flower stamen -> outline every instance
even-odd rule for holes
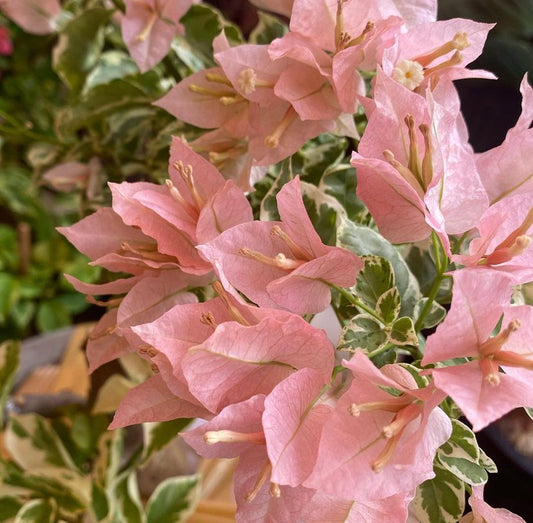
[[[273,148],[277,148],[279,144],[281,138],[287,129],[293,121],[297,116],[296,112],[291,105],[287,110],[283,118],[273,132],[266,136],[264,142],[267,147]]]
[[[228,310],[235,320],[245,326],[251,326],[250,322],[246,320],[240,311],[235,307],[230,298],[227,292],[219,281],[215,281],[212,286],[215,291],[221,299]]]

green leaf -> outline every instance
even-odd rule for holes
[[[16,516],[14,523],[54,523],[56,516],[56,503],[52,500],[34,500],[25,504],[19,511]]]
[[[447,312],[445,308],[434,300],[429,311],[426,315],[423,322],[421,329],[427,329],[432,328],[439,324],[445,317]],[[423,297],[417,304],[414,312],[415,316],[415,322],[417,318],[418,319],[428,300],[428,297]]]
[[[480,455],[479,462],[485,469],[487,472],[492,473],[497,473],[498,469],[494,461],[484,452],[482,448],[479,448]]]
[[[118,474],[121,464],[124,447],[124,440],[125,434],[123,429],[119,429],[112,431],[107,431],[103,433],[98,442],[98,447],[97,454],[93,463],[93,474],[95,483],[103,487],[109,486],[113,484]]]
[[[176,35],[171,45],[171,49],[186,67],[180,66],[179,61],[174,59],[172,55],[168,55],[168,59],[178,63],[176,66],[183,78],[192,72],[195,72],[204,69],[204,63],[202,57],[198,55],[195,47],[190,45],[186,38],[180,35]]]
[[[340,222],[337,228],[337,245],[348,249],[360,256],[374,255],[387,259],[393,267],[396,287],[397,287],[401,297],[401,304],[400,315],[412,317],[415,306],[420,298],[420,293],[417,280],[410,271],[406,263],[395,247],[376,232],[368,227],[358,226],[341,215],[339,217]]]
[[[29,301],[19,301],[14,304],[10,311],[10,316],[17,327],[21,332],[28,326],[35,314],[36,310],[36,303]]]
[[[382,295],[394,287],[395,283],[395,276],[391,264],[387,259],[377,256],[364,256],[364,266],[357,276],[356,291],[359,298],[372,309],[376,309],[378,301]]]
[[[20,346],[18,342],[9,341],[0,345],[0,427],[3,427],[4,422],[3,415],[6,403],[10,394],[16,375],[18,369]]]
[[[70,313],[62,303],[56,299],[53,299],[42,302],[38,307],[36,320],[39,331],[44,332],[55,330],[62,327],[70,325],[72,321]]]
[[[0,271],[6,270],[13,271],[17,269],[19,264],[19,257],[17,239],[17,235],[14,229],[5,225],[0,225]]]
[[[344,209],[348,218],[354,222],[358,221],[360,216],[366,209],[363,203],[356,196],[357,179],[355,169],[348,164],[342,163],[326,168],[320,181],[319,188],[327,194],[337,199]]]
[[[338,350],[353,352],[359,348],[367,352],[372,352],[385,346],[389,338],[382,325],[372,317],[366,314],[360,314],[351,319],[342,330],[339,342]]]
[[[280,219],[280,217],[277,209],[276,196],[286,182],[287,183],[294,178],[290,160],[282,162],[279,173],[273,182],[269,184],[265,193],[261,200],[260,207],[259,219],[263,221],[275,221]]]
[[[396,345],[401,346],[407,345],[418,346],[418,340],[412,319],[408,317],[402,317],[394,322],[390,330],[390,341]]]
[[[456,523],[463,513],[465,505],[465,492],[464,483],[453,474],[443,467],[439,463],[435,463],[434,468],[435,478],[426,481],[420,485],[417,489],[415,497],[411,503],[410,507],[413,514],[420,523]]]
[[[214,38],[224,29],[228,38],[235,43],[242,43],[243,39],[239,29],[233,24],[227,21],[218,10],[205,4],[197,4],[192,6],[186,14],[182,17],[180,21],[185,27],[186,39],[190,46],[195,49],[196,56],[200,56],[205,65],[213,65],[214,63],[212,56],[212,43]]]
[[[397,288],[393,287],[382,294],[377,301],[375,310],[385,324],[389,325],[394,322],[398,316],[401,306],[401,299]]]
[[[111,12],[103,8],[94,8],[81,11],[80,15],[70,21],[61,31],[58,42],[53,52],[53,65],[58,74],[75,93],[79,92],[82,88],[86,77],[96,64],[104,44],[104,26],[109,19]]]
[[[109,504],[105,490],[100,486],[93,482],[92,488],[91,505],[91,510],[97,522],[98,521],[102,521],[108,515],[109,511]]]
[[[10,496],[0,496],[0,522],[5,522],[14,518],[22,506],[22,503],[14,497]]]
[[[4,485],[26,489],[32,491],[34,496],[48,499],[53,498],[61,509],[62,513],[68,513],[72,515],[78,515],[90,505],[91,483],[89,476],[85,476],[68,469],[57,467],[42,468],[22,471],[14,467],[9,467],[9,470],[2,475]]]
[[[139,69],[133,60],[124,52],[117,50],[110,50],[101,54],[95,66],[87,76],[83,90],[83,95],[99,84],[106,84],[113,80],[121,78],[138,73]]]
[[[168,443],[178,435],[178,433],[188,425],[190,421],[189,419],[177,419],[165,422],[149,423],[143,423],[144,444],[142,457],[142,461],[145,462],[156,452],[163,448]]]
[[[45,468],[52,466],[63,467],[75,469],[74,463],[57,434],[53,429],[49,420],[36,414],[11,414],[5,433],[5,444],[16,463],[25,469],[30,470]]]
[[[20,285],[18,280],[13,275],[6,273],[0,273],[0,324],[5,322],[9,314],[11,309],[18,300],[20,293]]]
[[[315,229],[319,235],[323,243],[327,245],[335,245],[336,239],[336,231],[337,215],[340,213],[344,214],[344,211],[336,199],[326,194],[314,185],[302,182],[302,196],[305,207],[311,221]]]
[[[138,81],[141,77],[129,77],[125,79],[117,79],[103,85],[98,85],[89,91],[77,105],[65,107],[57,114],[55,125],[57,133],[65,139],[70,139],[72,134],[83,127],[99,121],[108,116],[133,107],[148,107],[157,96],[144,85]]]
[[[463,481],[471,485],[481,485],[487,482],[488,478],[487,472],[480,461],[480,450],[474,434],[467,426],[457,420],[452,420],[452,424],[453,430],[449,440],[440,447],[437,453],[437,458],[444,467]]]
[[[335,167],[344,159],[348,142],[345,138],[341,138],[328,133],[324,133],[313,139],[305,143],[300,150],[291,157],[292,166],[296,174],[300,174],[303,180],[318,186],[325,173]]]
[[[280,19],[276,17],[258,10],[258,15],[259,21],[255,28],[251,32],[249,38],[249,43],[261,45],[270,44],[274,39],[283,37],[288,31],[287,25],[280,21]]]
[[[189,476],[169,478],[158,485],[149,500],[146,509],[147,519],[147,523],[179,523],[183,521],[192,514],[198,500],[200,492],[199,483],[199,476]]]
[[[120,476],[116,478],[108,492],[110,503],[110,510],[109,523],[123,523],[127,521],[129,523],[146,523],[146,518],[143,510],[137,483],[136,475],[135,471],[127,471]]]

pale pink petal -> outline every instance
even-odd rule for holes
[[[212,336],[198,346],[191,348],[182,361],[183,371],[192,393],[209,409],[213,411],[219,410],[228,404],[244,400],[256,394],[268,394],[281,381],[298,369],[308,367],[321,373],[325,380],[329,380],[334,362],[332,346],[324,332],[311,326],[300,317],[294,316],[285,322],[272,319],[265,319],[256,325],[244,326],[235,322],[229,322],[219,325]]]
[[[181,81],[163,97],[156,101],[154,105],[161,107],[178,119],[199,127],[209,129],[218,128],[231,121],[239,121],[233,124],[245,134],[248,106],[249,102],[245,99],[232,104],[225,104],[220,101],[221,97],[226,96],[231,97],[235,96],[235,90],[227,85],[211,81],[206,78],[206,74],[224,75],[222,68],[212,68],[197,72]],[[217,92],[217,96],[190,91],[190,85]]]
[[[500,508],[494,509],[484,501],[483,494],[484,486],[476,487],[475,485],[472,489],[472,494],[469,498],[469,503],[472,508],[472,513],[463,517],[458,523],[463,523],[472,522],[472,516],[474,516],[474,522],[477,518],[481,518],[484,523],[527,523],[520,516],[516,515],[505,509]]]
[[[257,105],[250,105],[250,154],[253,158],[255,165],[269,165],[279,162],[296,152],[306,141],[317,136],[322,132],[335,132],[335,123],[330,120],[318,120],[302,121],[287,101],[270,107],[265,111]],[[284,131],[276,147],[272,147],[265,144],[265,138],[275,131],[290,111],[293,114],[288,126]]]
[[[311,255],[315,257],[323,255],[327,253],[329,249],[323,243],[313,226],[303,202],[301,185],[299,176],[296,176],[294,179],[284,185],[276,196],[279,214],[283,224],[283,230]]]
[[[408,502],[404,496],[398,495],[379,500],[372,501],[356,500],[348,500],[340,499],[317,492],[311,501],[304,510],[302,516],[307,523],[405,523],[407,516],[407,508]]]
[[[274,93],[274,85],[287,65],[286,61],[280,60],[274,61],[270,58],[267,45],[260,45],[244,44],[215,53],[215,58],[238,93],[245,98],[262,106],[267,106],[278,101]]]
[[[530,128],[533,117],[533,89],[529,83],[528,74],[526,73],[523,78],[520,85],[520,91],[522,95],[522,109],[521,114],[514,127],[509,130],[508,135],[510,139],[514,134],[519,134]]]
[[[454,283],[452,304],[447,316],[444,321],[437,328],[436,332],[428,337],[424,356],[422,361],[423,365],[460,357],[478,356],[478,346],[487,339],[497,323],[503,311],[503,307],[509,304],[511,292],[511,281],[505,274],[495,271],[480,271],[465,269],[453,272]]]
[[[128,327],[152,321],[157,318],[177,304],[192,303],[196,302],[197,298],[193,293],[187,292],[187,287],[199,286],[207,281],[203,278],[194,277],[179,271],[164,271],[153,277],[144,278],[131,289],[118,308],[117,320],[120,327]]]
[[[197,246],[202,256],[212,264],[224,287],[230,292],[235,293],[233,287],[238,289],[254,302],[263,307],[277,308],[277,304],[270,298],[266,290],[268,283],[287,274],[286,271],[244,256],[237,252],[244,247],[272,257],[281,252],[288,257],[292,257],[292,253],[284,242],[269,233],[274,225],[281,225],[281,222],[263,222],[255,221],[238,225],[225,232],[207,244]]]
[[[500,270],[509,274],[519,283],[524,283],[533,280],[533,245],[527,246],[523,252],[514,256],[509,260],[498,263],[477,265],[483,258],[491,255],[500,244],[523,223],[532,206],[533,198],[533,193],[525,193],[508,197],[491,206],[483,215],[477,225],[479,235],[470,242],[468,255],[456,255],[451,258],[456,261],[471,268]],[[533,224],[522,232],[530,237]]]
[[[113,308],[104,314],[91,333],[88,340],[86,350],[87,357],[89,364],[89,372],[92,372],[104,364],[114,360],[131,351],[130,345],[125,338],[116,331],[118,308]]]
[[[184,199],[193,205],[195,201],[191,193],[191,189],[176,168],[176,162],[182,162],[184,166],[189,166],[192,170],[192,175],[195,189],[200,197],[205,202],[224,186],[225,182],[224,178],[214,165],[195,152],[178,137],[173,136],[170,149],[169,170],[169,174],[170,178]]]
[[[436,451],[451,435],[451,426],[448,416],[438,409],[434,409],[424,421],[418,420],[412,421],[406,429],[390,461],[381,472],[375,472],[370,465],[384,449],[384,440],[381,435],[380,428],[391,422],[392,416],[386,413],[375,413],[370,416],[363,413],[357,419],[349,415],[347,402],[339,402],[336,411],[330,419],[323,433],[315,469],[305,485],[319,489],[328,494],[347,499],[380,499],[398,494],[407,496],[420,483],[433,477],[433,461]]]
[[[327,253],[302,265],[287,275],[268,283],[266,289],[270,298],[279,306],[298,314],[322,312],[331,302],[330,284],[342,287],[350,287],[355,284],[357,276],[363,265],[362,259],[343,249],[330,247]]]
[[[45,34],[54,32],[56,29],[56,19],[61,11],[59,0],[3,0],[0,3],[0,8],[5,14],[9,18],[22,27],[26,32],[34,34]]]
[[[130,53],[142,72],[146,72],[163,59],[169,51],[174,35],[183,31],[183,27],[179,23],[179,19],[186,13],[193,2],[192,0],[126,0],[126,12],[122,19],[122,35]]]
[[[118,279],[107,283],[97,284],[85,283],[70,275],[65,274],[65,278],[78,292],[92,296],[114,294],[124,294],[130,291],[132,287],[136,285],[142,276],[136,276],[128,278]]]
[[[252,209],[243,191],[230,180],[212,197],[207,201],[199,216],[197,226],[197,238],[199,243],[205,243],[215,238],[224,231],[232,227],[241,223],[251,222],[253,219],[253,214]]]
[[[144,182],[129,183],[125,182],[119,184],[110,183],[113,200],[113,208],[127,225],[138,227],[147,235],[157,240],[157,248],[158,252],[177,258],[181,267],[188,272],[206,274],[211,268],[199,256],[195,248],[193,240],[184,233],[155,212],[142,204],[136,197],[137,192],[146,190],[154,192],[154,196],[158,193],[162,194],[165,199],[168,192],[166,188],[161,186]],[[172,203],[167,198],[168,205]]]
[[[268,454],[272,466],[271,481],[280,484],[296,487],[302,484],[312,471],[315,463],[322,429],[329,417],[331,408],[323,404],[317,403],[321,396],[326,383],[323,374],[308,368],[304,368],[293,374],[277,385],[267,397],[265,401],[265,410],[263,414],[263,424]]]
[[[489,31],[495,25],[476,22],[468,19],[455,18],[450,20],[435,21],[414,26],[409,31],[398,36],[398,45],[391,48],[384,53],[384,63],[390,60],[395,64],[401,60],[415,60],[419,57],[431,52],[446,43],[452,41],[456,33],[467,33],[468,46],[460,51],[460,63],[449,68],[446,73],[451,79],[455,79],[455,72],[464,70],[465,66],[477,58],[481,53]],[[428,65],[433,67],[448,60],[452,54],[451,52],[443,56],[437,58]],[[438,72],[432,74],[442,74]]]
[[[88,182],[91,172],[90,166],[79,162],[65,162],[55,166],[44,173],[41,177],[53,188],[60,191],[70,191],[76,188],[84,188]]]
[[[357,188],[357,195],[368,207],[382,235],[393,243],[400,243],[420,241],[428,237],[431,233],[431,229],[426,220],[423,201],[417,193],[398,173],[393,167],[383,160],[369,158],[365,158],[354,152],[352,156],[351,163],[357,170],[358,183]]]
[[[114,429],[140,423],[160,421],[167,421],[182,418],[202,417],[210,415],[204,408],[181,399],[171,393],[160,376],[156,375],[130,390],[120,403],[109,429]]]
[[[262,434],[262,426],[261,419],[264,408],[265,395],[257,395],[242,402],[230,405],[225,408],[216,416],[194,429],[180,434],[185,440],[199,455],[209,458],[227,458],[236,457],[248,450],[258,450],[260,454],[266,457],[265,443],[256,440],[249,441],[244,440],[237,442],[219,442],[211,444],[207,444],[204,438],[205,433],[209,431],[215,431],[227,430],[244,434]]]
[[[247,501],[249,495],[255,488],[259,478],[269,463],[265,451],[260,449],[250,449],[241,456],[234,476],[234,493],[237,504],[236,523],[279,523],[298,522],[303,510],[313,495],[315,491],[300,486],[296,488],[280,485],[279,489],[280,493],[279,497],[272,496],[270,492],[270,483],[267,479],[251,501]]]
[[[181,362],[190,347],[198,345],[208,338],[213,332],[213,327],[202,321],[204,315],[210,313],[216,323],[233,320],[227,309],[220,298],[201,303],[180,304],[170,309],[152,322],[134,326],[131,330],[146,343],[153,347],[167,358],[170,366],[168,373],[166,368],[160,369],[170,389],[177,394],[174,384],[181,389],[179,382],[185,382],[182,370]]]
[[[131,227],[125,224],[118,214],[109,208],[103,208],[73,225],[69,227],[59,227],[57,230],[62,234],[81,252],[93,260],[103,256],[120,250],[124,242],[141,243],[154,243],[153,239],[148,237],[139,230]]]
[[[499,385],[491,385],[483,376],[480,370],[478,361],[471,361],[469,363],[436,369],[432,371],[436,386],[450,396],[458,405],[472,424],[474,431],[479,431],[514,408],[533,405],[533,391],[531,387],[531,378],[524,380],[519,380],[516,376],[512,377],[499,372],[500,381]]]
[[[230,134],[224,127],[205,133],[193,141],[189,142],[189,146],[194,150],[211,160],[225,179],[233,179],[237,185],[244,191],[249,192],[257,180],[252,176],[251,169],[252,159],[248,151],[248,139],[235,137]]]

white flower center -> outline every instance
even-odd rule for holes
[[[403,85],[410,90],[413,90],[423,82],[424,78],[424,68],[416,61],[409,60],[405,59],[398,62],[392,73],[392,76],[394,80]]]

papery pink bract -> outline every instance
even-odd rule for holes
[[[533,177],[531,171],[531,165],[533,158],[533,131],[530,127],[533,117],[533,90],[528,81],[529,76],[525,75],[521,83],[520,90],[522,94],[522,112],[515,126],[509,130],[503,143],[499,146],[477,155],[476,160],[476,165],[492,205],[495,203],[514,194],[527,193],[533,191]]]
[[[217,325],[230,321],[239,321],[244,325],[255,325],[266,319],[277,320],[281,322],[287,321],[294,317],[291,313],[274,309],[260,308],[243,303],[224,293],[224,298],[215,298],[202,303],[192,303],[175,306],[150,323],[134,326],[131,330],[156,351],[150,358],[156,364],[170,389],[178,396],[186,382],[182,368],[182,360],[190,348],[200,345],[212,335]]]
[[[484,523],[526,523],[524,519],[517,515],[505,509],[500,508],[494,509],[485,502],[483,498],[483,494],[484,486],[472,486],[472,494],[469,498],[469,503],[473,511],[463,516],[459,521],[459,523],[477,523],[478,521]]]
[[[192,4],[194,0],[125,0],[126,12],[122,18],[122,35],[130,54],[137,64],[141,72],[145,72],[162,60],[169,51],[173,37],[179,32],[183,32],[183,28],[179,22],[180,18],[186,13]]]
[[[285,322],[267,318],[256,325],[245,326],[235,322],[227,322],[219,325],[211,336],[202,343],[189,349],[182,361],[182,368],[190,390],[209,410],[216,412],[228,404],[242,401],[256,394],[268,394],[279,383],[296,370],[307,367],[314,369],[321,373],[325,380],[329,379],[333,366],[333,347],[324,332],[313,327],[296,315]]]
[[[249,104],[245,99],[237,98],[235,89],[230,85],[209,79],[211,74],[217,77],[225,78],[222,68],[211,68],[194,73],[180,82],[163,97],[153,104],[164,109],[177,118],[198,127],[209,129],[224,127],[231,131],[234,135],[241,136],[245,135],[248,127],[248,118]]]
[[[326,308],[330,301],[330,284],[348,287],[354,284],[357,274],[362,266],[360,258],[343,249],[324,245],[314,229],[303,204],[298,176],[282,188],[277,197],[281,222],[251,222],[237,226],[227,231],[211,242],[199,247],[204,257],[212,263],[225,287],[230,291],[234,287],[260,306],[273,307],[282,307],[297,313],[318,312]],[[277,265],[274,258],[282,256],[282,263]]]
[[[383,54],[383,68],[387,75],[391,76],[409,89],[424,90],[431,80],[435,86],[437,79],[441,76],[447,76],[447,81],[473,77],[480,78],[496,78],[493,74],[487,71],[467,69],[466,66],[477,58],[481,54],[488,32],[495,24],[484,24],[465,19],[455,19],[439,21],[413,26],[409,31],[399,34],[394,44],[386,49]],[[405,77],[399,72],[402,68],[411,69],[411,74]]]
[[[405,523],[407,516],[407,508],[408,500],[403,496],[399,495],[372,501],[340,499],[317,492],[302,512],[303,521],[307,523],[370,523],[374,522],[385,523]]]
[[[0,3],[0,8],[5,14],[9,18],[22,27],[26,32],[34,34],[45,34],[54,32],[56,29],[55,21],[61,11],[59,0],[2,0]]]
[[[237,457],[249,450],[258,450],[260,454],[267,456],[262,435],[262,414],[264,410],[265,395],[256,395],[244,401],[227,406],[213,418],[197,427],[181,434],[184,440],[200,455],[209,458],[226,458]],[[208,442],[205,433],[215,433],[219,431],[230,431],[244,436],[225,442],[223,437],[220,442],[214,439]]]
[[[268,455],[272,466],[271,481],[280,484],[295,487],[302,485],[312,471],[315,463],[322,429],[327,422],[331,411],[331,407],[319,401],[324,393],[325,386],[329,381],[329,376],[325,377],[323,373],[309,368],[304,368],[291,375],[275,387],[265,400],[265,409],[263,415],[263,424]]]
[[[155,375],[143,383],[131,389],[121,401],[109,429],[114,429],[138,423],[161,421],[168,421],[181,418],[208,417],[210,413],[196,402],[177,397],[170,391],[160,376]]]
[[[358,176],[357,193],[369,208],[382,234],[393,243],[418,241],[428,237],[432,229],[438,233],[445,248],[448,242],[446,234],[459,234],[473,227],[488,205],[487,196],[475,169],[473,153],[469,145],[464,141],[464,124],[459,115],[458,98],[452,84],[441,82],[434,94],[428,93],[428,100],[415,93],[410,92],[386,76],[379,69],[374,89],[375,106],[357,152],[352,154],[352,165],[357,168]]]
[[[275,523],[299,521],[302,512],[314,494],[313,490],[300,486],[292,487],[270,483],[267,478],[257,490],[258,480],[269,466],[269,461],[267,455],[257,450],[251,449],[241,455],[234,477],[234,493],[237,504],[237,510],[235,518],[236,523]],[[249,502],[251,492],[255,493]]]
[[[452,397],[472,424],[476,432],[514,408],[533,404],[533,392],[530,386],[533,367],[530,348],[533,337],[533,306],[508,306],[512,281],[504,274],[496,271],[463,270],[454,272],[454,295],[451,309],[447,317],[434,334],[428,338],[424,357],[421,363],[425,364],[457,358],[474,357],[470,362],[435,368],[432,372],[436,386]],[[500,333],[492,338],[491,334],[503,314]],[[500,366],[506,372],[499,372]]]
[[[469,244],[469,254],[452,256],[453,260],[472,269],[483,270],[489,269],[502,271],[509,275],[519,284],[533,280],[533,245],[531,245],[531,239],[533,224],[533,192],[514,195],[503,199],[491,206],[481,217],[476,228],[480,235],[474,238]]]
[[[456,358],[478,356],[477,347],[488,338],[501,316],[504,307],[508,306],[511,296],[511,279],[504,274],[494,271],[487,271],[481,272],[462,269],[453,273],[453,297],[450,309],[445,319],[437,328],[436,332],[428,337],[427,343],[422,362],[423,365]]]
[[[113,308],[104,314],[100,319],[92,331],[87,342],[86,353],[89,365],[89,372],[92,372],[104,364],[114,360],[127,353],[130,352],[130,347],[125,337],[115,332],[118,308]]]
[[[409,496],[420,483],[434,476],[433,461],[437,448],[448,439],[451,433],[450,419],[436,406],[446,397],[430,385],[420,389],[408,371],[397,365],[388,365],[379,370],[373,364],[361,351],[357,351],[350,361],[343,363],[352,371],[354,378],[348,390],[341,396],[330,419],[324,428],[315,469],[304,485],[315,488],[327,494],[344,499],[376,500],[396,495]],[[399,397],[385,392],[388,387],[399,392]],[[381,402],[391,407],[380,407]]]
[[[46,171],[42,177],[48,184],[56,190],[65,192],[77,189],[84,189],[88,198],[93,199],[101,195],[101,164],[97,158],[93,158],[87,164],[73,161],[61,163]]]

